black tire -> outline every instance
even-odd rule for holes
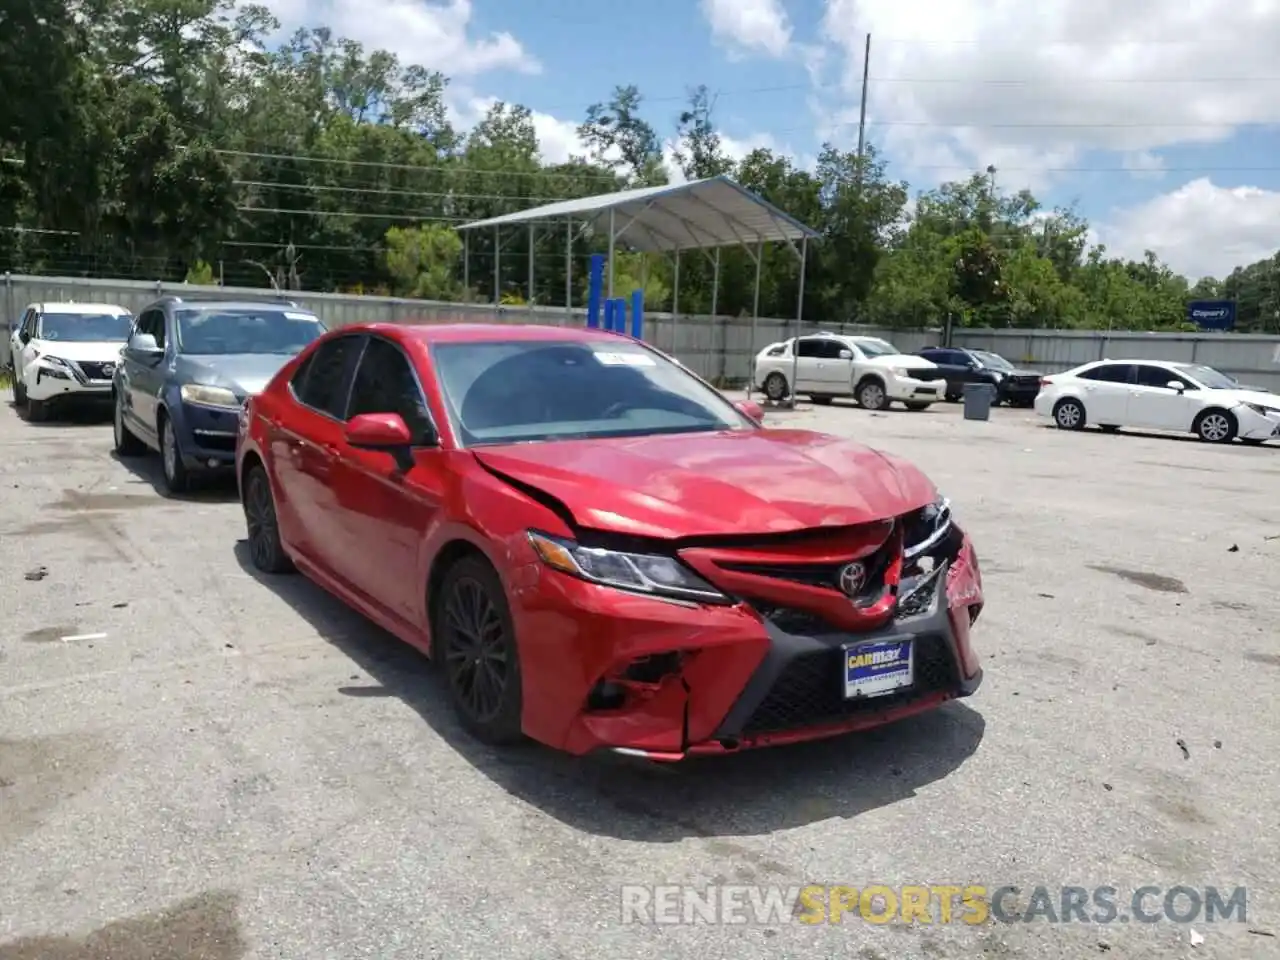
[[[18,380],[17,372],[15,370],[12,375],[11,386],[14,406],[19,408],[23,407],[27,402],[27,398],[25,388]]]
[[[908,411],[917,412],[921,412],[926,410],[933,404],[925,402],[906,402],[905,406]]]
[[[26,409],[26,416],[28,421],[33,422],[45,422],[48,418],[48,407],[45,401],[32,398],[27,398]]]
[[[883,383],[875,378],[869,378],[859,383],[855,394],[855,398],[860,406],[871,411],[882,411],[888,408],[890,403]]]
[[[143,454],[146,450],[145,444],[130,431],[124,420],[124,413],[122,400],[117,393],[114,399],[113,425],[114,447],[117,454],[122,457],[135,457]]]
[[[1058,401],[1053,410],[1053,415],[1056,426],[1060,429],[1069,430],[1082,430],[1086,424],[1086,412],[1081,402],[1073,398],[1065,398]]]
[[[830,405],[833,401],[833,397],[826,395],[810,395],[811,402],[817,405]]]
[[[1238,422],[1234,414],[1229,411],[1212,408],[1200,413],[1193,424],[1192,430],[1203,442],[1218,443],[1229,443],[1234,440],[1238,431]]]
[[[789,393],[786,378],[781,374],[776,372],[768,375],[764,380],[763,389],[766,396],[770,401],[777,402],[786,398]]]
[[[157,428],[163,475],[167,491],[173,495],[180,495],[188,492],[191,486],[190,474],[182,460],[181,454],[176,443],[176,435],[169,416],[162,411],[158,419]]]
[[[962,395],[958,393],[951,392],[947,392],[944,397],[945,401],[951,403],[956,403],[961,401]]]
[[[485,560],[469,555],[456,562],[443,577],[434,609],[432,637],[433,659],[440,663],[455,711],[464,728],[482,742],[497,746],[513,744],[522,740],[522,687],[517,644],[505,592],[496,573]]]
[[[256,464],[249,468],[244,479],[242,505],[245,515],[250,556],[255,568],[262,572],[274,575],[292,573],[295,567],[284,549],[280,538],[276,510],[268,476],[263,466]]]

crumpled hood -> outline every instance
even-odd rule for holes
[[[713,536],[778,534],[825,526],[848,526],[888,518],[931,503],[937,493],[930,481],[914,466],[851,441],[806,430],[758,430],[504,445],[473,449],[474,456],[488,469],[560,500],[581,526],[623,534],[668,539]]]
[[[183,355],[178,358],[175,372],[179,382],[224,387],[231,390],[240,397],[260,393],[276,372],[292,359],[292,355],[280,354],[229,354],[225,355]]]

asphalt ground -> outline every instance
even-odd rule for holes
[[[650,958],[707,960],[1166,957],[1255,958],[1280,955],[1280,769],[1280,590],[1280,448],[1220,448],[1171,437],[1062,432],[1037,425],[1026,411],[996,410],[990,422],[964,422],[957,407],[877,414],[842,406],[769,414],[774,425],[823,428],[911,458],[951,497],[983,560],[988,605],[974,633],[987,678],[975,698],[868,735],[662,768],[618,759],[569,759],[535,747],[493,752],[462,735],[426,662],[298,577],[265,581],[250,571],[234,489],[218,485],[178,502],[160,496],[156,462],[127,465],[112,458],[109,422],[33,425],[0,408],[0,579],[0,960],[319,960],[323,958]],[[808,884],[1020,886],[1002,905],[1005,918],[1037,904],[1034,888],[1115,886],[1122,915],[1138,887],[1247,890],[1247,918],[1208,922],[1033,922],[804,924],[783,916],[742,923],[623,923],[622,887],[671,884],[794,888]]]

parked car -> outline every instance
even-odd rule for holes
[[[985,383],[996,388],[995,404],[1006,403],[1012,406],[1031,407],[1039,390],[1043,372],[1018,368],[996,353],[962,348],[930,347],[920,351],[919,355],[936,364],[946,378],[946,399],[953,402],[961,399],[965,385],[971,383]]]
[[[1125,427],[1193,433],[1208,442],[1226,443],[1236,439],[1255,445],[1280,437],[1280,395],[1243,388],[1232,378],[1212,368],[1198,364],[1146,360],[1094,361],[1044,379],[1035,406],[1038,416],[1052,419],[1060,429],[1078,430],[1092,424],[1110,432]]]
[[[936,365],[922,357],[904,354],[889,342],[878,338],[820,333],[772,344],[760,351],[755,360],[754,385],[775,403],[795,393],[808,395],[816,403],[830,403],[835,397],[852,397],[861,406],[870,410],[884,410],[893,402],[901,402],[910,410],[924,410],[944,396],[944,379]]]
[[[106,401],[111,397],[111,382],[121,349],[130,331],[133,316],[122,307],[109,303],[33,303],[27,307],[11,335],[10,349],[13,371],[11,387],[15,406],[25,407],[28,420],[41,421],[69,401]]]
[[[261,389],[279,368],[326,331],[320,321],[310,312],[284,301],[187,300],[168,296],[140,311],[122,355],[113,382],[115,449],[120,456],[137,456],[150,449],[160,451],[166,488],[172,493],[184,492],[197,472],[222,470],[233,466],[239,417],[244,400]]]
[[[252,563],[267,574],[296,569],[441,665],[449,696],[464,726],[486,742],[508,743],[525,736],[576,755],[603,748],[660,760],[829,736],[884,723],[974,692],[983,676],[969,634],[983,604],[981,576],[972,546],[931,482],[913,465],[843,439],[807,431],[766,429],[757,404],[732,403],[703,381],[641,342],[600,330],[477,324],[412,327],[372,324],[333,330],[288,364],[244,408],[236,463]]]

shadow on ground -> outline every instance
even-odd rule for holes
[[[176,495],[169,493],[165,484],[163,469],[158,453],[150,452],[134,457],[123,457],[113,450],[110,455],[114,460],[126,468],[133,478],[128,483],[148,485],[158,495],[166,499],[185,502],[225,503],[238,501],[238,490],[233,470],[228,470],[195,475],[192,487],[187,493]]]
[[[718,838],[764,834],[833,818],[848,819],[913,796],[915,791],[947,776],[975,752],[985,733],[983,717],[963,703],[953,703],[931,713],[871,732],[820,742],[667,765],[651,764],[605,754],[578,759],[532,744],[500,752],[472,740],[457,723],[438,674],[419,652],[389,635],[301,576],[267,576],[254,569],[246,540],[236,543],[235,558],[246,572],[280,597],[379,684],[375,687],[342,687],[339,691],[351,697],[389,696],[398,698],[415,711],[463,758],[507,791],[566,824],[591,833],[636,841],[676,842],[689,837]]]
[[[46,419],[38,421],[30,420],[27,407],[19,407],[10,399],[7,404],[24,422],[35,428],[46,429],[64,429],[70,427],[97,426],[111,423],[112,411],[110,405],[99,402],[80,402],[68,401],[49,408]]]

